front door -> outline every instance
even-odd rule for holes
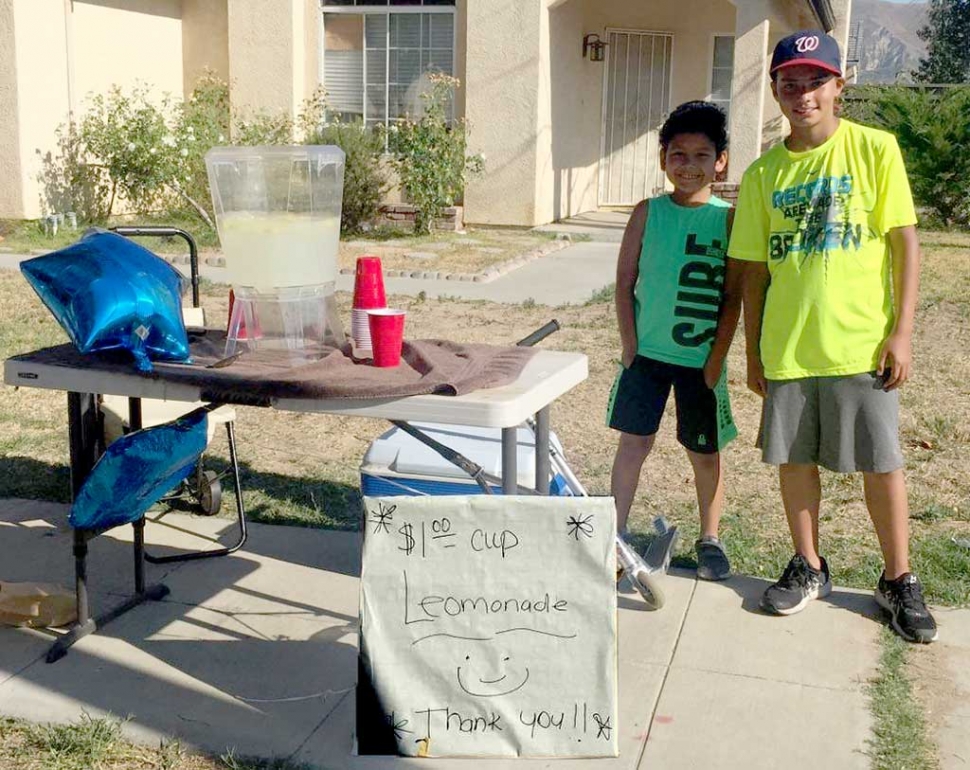
[[[599,195],[599,205],[632,205],[661,191],[665,185],[659,159],[659,130],[669,108],[670,78],[673,39],[671,34],[638,31],[607,29],[608,43],[604,90]]]

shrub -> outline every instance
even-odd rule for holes
[[[896,136],[905,160],[916,203],[925,208],[945,226],[970,224],[970,140],[970,87],[936,89],[893,86],[869,86],[850,90],[843,111],[844,116],[888,130]]]
[[[464,120],[450,121],[449,114],[457,79],[441,74],[430,75],[431,89],[421,94],[424,105],[424,114],[417,120],[405,119],[389,128],[388,147],[403,190],[416,209],[415,230],[421,233],[430,233],[433,222],[441,215],[442,209],[455,203],[463,195],[466,179],[482,171],[484,160],[480,155],[468,156],[466,152],[467,126]]]
[[[318,89],[302,105],[295,119],[287,114],[263,110],[247,113],[231,112],[229,85],[209,71],[199,79],[190,98],[179,104],[167,96],[153,102],[147,87],[139,86],[127,93],[114,86],[107,95],[93,96],[81,120],[58,128],[58,152],[42,156],[45,210],[52,211],[74,210],[84,222],[107,220],[119,196],[138,214],[161,210],[166,215],[180,220],[187,211],[198,217],[213,231],[215,226],[204,156],[215,145],[276,145],[293,143],[295,135],[308,143],[339,144],[347,154],[343,228],[351,233],[376,214],[386,183],[378,162],[383,148],[382,139],[357,124],[321,125],[325,107],[324,90]]]
[[[119,193],[137,210],[147,210],[158,207],[167,191],[167,184],[172,177],[176,163],[172,144],[168,143],[169,129],[164,116],[172,107],[166,95],[157,107],[150,99],[148,88],[139,84],[128,95],[115,85],[107,95],[96,95],[90,101],[89,107],[77,125],[78,150],[89,159],[89,165],[100,166],[111,180],[107,211],[109,215]]]
[[[382,198],[387,188],[386,176],[380,161],[383,150],[382,136],[364,127],[361,121],[346,123],[336,121],[325,125],[307,136],[307,144],[338,145],[346,153],[341,221],[341,234],[346,235],[360,232],[365,224],[373,220],[377,215]]]
[[[212,229],[214,218],[204,156],[213,147],[228,144],[231,119],[229,85],[209,70],[198,79],[190,97],[181,104],[174,131],[181,161],[178,173],[173,181],[180,193],[181,209],[198,216]],[[170,211],[165,213],[178,215],[181,211]]]

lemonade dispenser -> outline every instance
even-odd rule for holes
[[[227,334],[226,356],[249,350],[275,349],[287,351],[297,362],[325,355],[327,347],[343,345],[345,339],[334,297],[338,263],[338,250],[345,154],[338,146],[299,146],[213,147],[205,156],[217,227],[235,297]]]

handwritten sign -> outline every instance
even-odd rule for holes
[[[615,511],[612,498],[465,496],[364,498],[365,526],[361,582],[361,628],[357,704],[358,753],[443,756],[601,757],[617,755],[616,662]]]

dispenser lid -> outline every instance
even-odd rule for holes
[[[263,146],[246,146],[214,147],[206,153],[205,158],[207,164],[245,161],[250,162],[264,159],[274,161],[287,159],[294,162],[305,161],[326,164],[343,164],[345,160],[345,152],[337,145],[265,145]]]

